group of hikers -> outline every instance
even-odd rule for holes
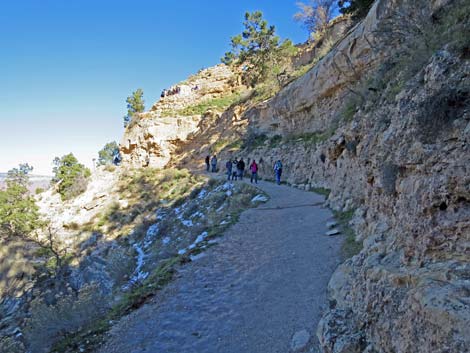
[[[163,89],[162,93],[161,94],[161,98],[167,97],[168,96],[175,95],[181,93],[181,87],[179,86],[174,86],[176,87],[172,87],[169,89]],[[191,87],[191,91],[195,91],[199,90],[199,86],[197,85]]]
[[[164,89],[161,94],[161,98],[168,96],[175,95],[180,93],[181,89],[179,86],[176,86],[169,89]]]
[[[246,165],[242,157],[238,161],[236,157],[234,160],[228,160],[225,165],[227,177],[227,180],[243,180]],[[218,161],[216,155],[211,156],[207,155],[205,159],[206,169],[207,172],[211,171],[213,173],[217,173],[217,167]],[[249,166],[249,170],[251,173],[250,183],[258,183],[258,173],[259,167],[254,159]],[[277,185],[281,183],[282,168],[282,164],[280,160],[277,160],[273,167],[273,171],[275,175]]]

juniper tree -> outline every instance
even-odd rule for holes
[[[75,156],[71,153],[70,153],[60,158],[56,157],[53,162],[55,166],[53,169],[54,176],[52,181],[57,184],[57,189],[63,200],[73,198],[86,190],[87,180],[91,174],[90,170],[83,165],[79,163]]]
[[[119,147],[116,141],[114,141],[107,143],[98,153],[98,165],[103,165],[112,164],[116,155],[119,154]]]

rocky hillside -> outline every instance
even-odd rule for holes
[[[362,249],[338,268],[330,283],[331,306],[317,330],[324,352],[464,352],[470,347],[468,328],[470,321],[469,287],[470,201],[470,135],[469,2],[462,0],[413,1],[409,0],[378,0],[365,19],[340,38],[326,56],[304,75],[285,86],[271,98],[259,101],[250,90],[231,102],[231,107],[220,106],[199,112],[189,102],[176,113],[153,109],[126,132],[122,151],[128,164],[149,157],[150,163],[200,167],[204,156],[209,153],[219,153],[222,159],[237,157],[260,160],[262,177],[272,178],[272,163],[279,158],[284,161],[284,176],[291,185],[307,189],[329,189],[328,205],[340,211],[355,231],[355,240]],[[168,130],[157,128],[164,121],[171,121],[176,135],[168,136]],[[227,97],[237,89],[232,80],[223,96]],[[162,141],[172,144],[161,154]],[[147,125],[156,127],[151,134]]]

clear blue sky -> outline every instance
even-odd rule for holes
[[[1,2],[0,14],[0,172],[6,171],[21,162],[28,162],[35,167],[35,174],[51,174],[51,160],[72,151],[84,164],[91,165],[91,160],[105,143],[113,140],[120,141],[123,132],[122,118],[125,113],[125,100],[132,90],[143,88],[147,108],[157,100],[162,89],[185,78],[201,68],[217,64],[224,52],[228,50],[230,36],[241,33],[244,11],[262,10],[268,22],[275,25],[281,38],[290,38],[296,43],[305,41],[307,32],[291,19],[296,10],[295,0],[236,0],[161,1],[157,0],[17,0]]]

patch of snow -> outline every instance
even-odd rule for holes
[[[196,244],[194,243],[192,244],[187,248],[191,250],[195,248],[196,246]]]
[[[220,213],[223,209],[225,207],[225,203],[221,205],[216,211],[218,213]]]
[[[192,220],[190,220],[180,219],[183,225],[187,227],[192,227],[193,225],[193,224]]]
[[[269,199],[265,196],[260,194],[258,195],[256,195],[251,201],[252,203],[261,202],[267,202],[268,200]]]
[[[225,220],[223,220],[220,224],[220,225],[224,225],[230,223]]]
[[[146,233],[146,238],[152,238],[156,236],[159,230],[158,223],[154,223],[156,224],[151,225],[148,229]]]
[[[204,214],[202,212],[198,211],[196,212],[189,217],[192,218],[197,218],[195,217],[203,218],[204,216]]]
[[[139,245],[135,244],[133,246],[137,253],[136,266],[134,272],[127,285],[124,286],[123,289],[129,289],[132,285],[136,283],[144,280],[148,277],[149,273],[147,272],[142,271],[142,268],[144,264],[145,254],[143,250]]]
[[[326,235],[331,236],[335,235],[340,234],[340,231],[337,229],[333,229],[331,230],[327,232],[326,231]]]
[[[195,261],[207,255],[204,253],[200,253],[196,255],[190,255],[190,257],[191,261]]]
[[[208,233],[206,232],[204,232],[200,234],[196,239],[194,243],[197,244],[203,241],[208,235]]]
[[[171,242],[171,238],[169,237],[164,237],[162,240],[163,245],[167,245]]]
[[[178,251],[178,255],[182,255],[186,253],[187,250],[185,249],[181,249],[179,250]]]
[[[229,191],[226,191],[226,195],[229,197],[233,195],[231,194],[233,194],[231,190],[227,190]]]
[[[222,185],[222,189],[225,191],[228,190],[232,190],[234,188],[234,184],[229,182],[227,182]]]
[[[197,199],[201,200],[201,199],[205,198],[206,194],[207,196],[207,191],[206,189],[202,189],[199,193],[197,197]]]

